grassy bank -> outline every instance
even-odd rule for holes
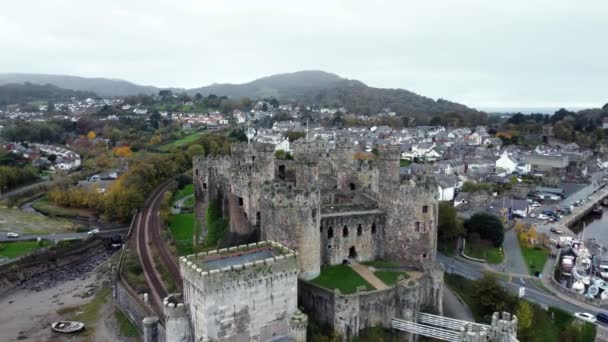
[[[135,325],[133,325],[126,315],[121,311],[115,307],[115,311],[114,315],[118,325],[120,335],[126,337],[139,337],[140,334]]]
[[[72,217],[86,217],[93,216],[96,214],[93,210],[82,208],[76,208],[64,207],[60,206],[48,201],[47,197],[43,197],[32,204],[33,208],[42,213],[49,216]]]
[[[172,234],[179,255],[186,255],[194,253],[193,242],[193,235],[195,220],[194,213],[187,213],[185,214],[173,214],[169,216],[169,228]]]
[[[8,242],[0,243],[0,256],[8,258],[16,258],[25,255],[45,246],[49,246],[49,242],[45,240],[40,242],[34,241],[22,241]]]
[[[167,143],[158,147],[158,150],[165,152],[166,152],[174,148],[177,148],[187,144],[196,140],[201,137],[204,132],[200,131],[201,132],[196,132],[185,136],[179,139],[169,143]]]
[[[521,251],[524,259],[531,275],[537,272],[542,272],[544,266],[549,254],[549,249],[545,247],[527,247],[521,246]]]
[[[504,255],[501,248],[492,246],[488,243],[482,242],[473,242],[467,241],[465,245],[465,254],[471,257],[485,260],[490,264],[499,264],[504,260]]]
[[[347,265],[335,265],[333,266],[328,266],[323,268],[320,275],[312,281],[313,283],[326,288],[333,289],[339,289],[341,293],[348,294],[356,292],[358,286],[363,286],[370,290],[376,289]]]

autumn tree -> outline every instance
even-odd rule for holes
[[[95,132],[91,130],[91,131],[88,132],[87,137],[90,140],[94,140],[96,137],[97,136]]]

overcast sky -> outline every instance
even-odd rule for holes
[[[272,74],[314,69],[328,71],[378,87],[403,88],[434,98],[442,97],[476,107],[591,106],[608,103],[608,0],[511,0],[507,1],[473,0],[318,1],[254,0],[235,1],[171,0],[20,0],[3,2],[0,6],[0,72],[52,73],[125,79],[136,83],[160,86],[195,87],[217,82],[244,82]]]

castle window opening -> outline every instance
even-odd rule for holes
[[[372,223],[371,229],[371,233],[374,234],[376,233],[377,227],[376,229],[376,224],[374,223]]]
[[[327,248],[330,249],[332,248],[332,245],[328,245]]]
[[[428,205],[424,205],[422,208],[422,212],[425,213],[429,212],[428,211]]]
[[[333,237],[333,227],[330,226],[328,229],[327,234],[328,239],[334,238]]]
[[[362,228],[361,224],[359,224],[357,228],[357,236],[361,236],[362,234],[363,229]]]
[[[279,168],[279,179],[281,180],[285,180],[286,176],[286,166],[284,165],[280,165]]]
[[[261,214],[258,210],[256,213],[256,225],[260,225],[261,221]]]
[[[427,255],[425,252],[422,256],[422,257],[426,259]]]
[[[252,163],[255,162],[255,158],[257,157],[253,156],[252,157]]]
[[[243,198],[241,197],[239,197],[238,200],[239,206],[243,206],[244,204]]]
[[[356,190],[354,189],[356,188],[354,183],[349,183],[349,189],[352,191]]]
[[[195,169],[195,175],[198,176],[199,174],[199,170],[197,169]]]
[[[420,231],[420,222],[416,221],[418,222],[415,222],[415,231],[418,232]]]
[[[207,183],[205,182],[203,182],[203,189],[207,189]]]
[[[324,226],[320,225],[320,233],[323,233],[323,227]]]
[[[348,227],[346,226],[344,226],[343,231],[343,237],[348,237],[349,231],[348,232]]]

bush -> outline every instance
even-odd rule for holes
[[[503,224],[497,216],[484,212],[475,214],[465,221],[464,225],[467,235],[468,236],[475,233],[479,234],[480,238],[486,240],[491,241],[495,247],[501,246],[504,239],[504,233]]]

